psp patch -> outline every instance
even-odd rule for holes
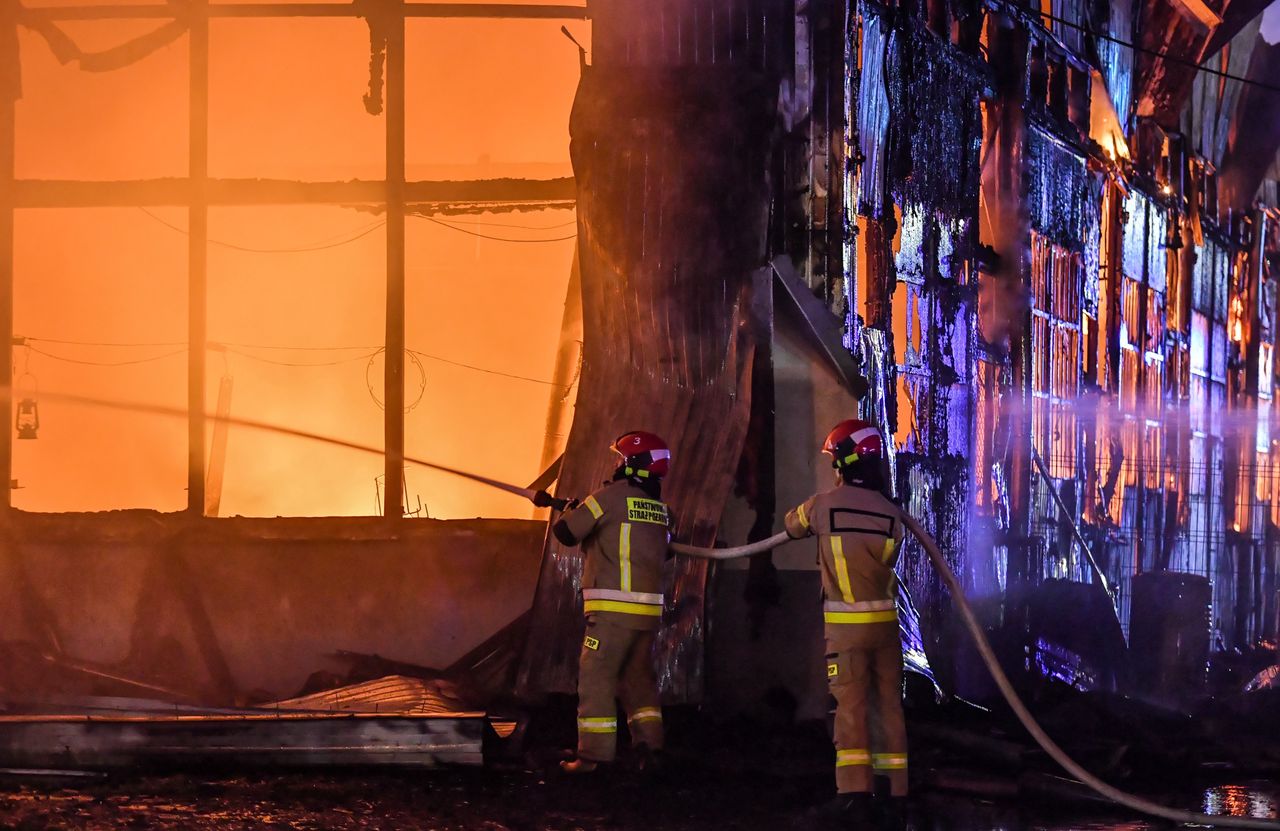
[[[668,515],[666,505],[660,501],[636,497],[627,497],[627,519],[632,522],[659,524],[664,526],[668,525]]]
[[[584,641],[584,646],[591,650],[598,650],[600,643],[598,639],[588,635]]]
[[[827,678],[838,677],[838,664],[834,663],[827,664]]]

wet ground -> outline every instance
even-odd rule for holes
[[[808,812],[833,796],[832,752],[827,725],[779,720],[712,722],[700,711],[668,708],[669,751],[660,775],[644,776],[628,769],[625,742],[618,770],[583,780],[562,776],[555,761],[574,735],[573,709],[563,707],[540,713],[512,739],[489,743],[489,767],[422,771],[156,771],[76,780],[0,774],[0,829],[45,829],[205,831],[209,829],[406,829],[449,831],[731,831],[820,830]],[[1060,772],[1005,718],[969,707],[914,708],[910,717],[913,797],[909,801],[908,827],[914,831],[1152,831],[1169,827],[1099,803],[1060,778]],[[1185,721],[1162,722],[1121,709],[1122,721],[1100,720],[1111,703],[1069,697],[1067,708],[1047,709],[1055,733],[1081,761],[1120,786],[1179,809],[1275,819],[1280,815],[1280,771],[1272,755],[1238,755],[1235,761],[1205,747],[1204,735],[1230,737],[1229,745],[1244,747],[1251,732],[1268,754],[1275,743],[1273,724],[1256,710],[1242,711],[1251,729],[1234,722]],[[1272,712],[1279,699],[1260,702],[1263,715]],[[1122,723],[1147,738],[1123,735]]]
[[[0,828],[20,830],[209,829],[417,829],[501,831],[692,831],[696,829],[815,829],[815,823],[804,812],[828,798],[831,779],[820,775],[764,776],[686,766],[652,781],[631,774],[609,776],[587,782],[526,770],[462,770],[397,773],[348,772],[261,774],[152,775],[72,783],[0,778]],[[911,798],[909,828],[943,831],[1001,831],[1091,829],[1138,831],[1168,827],[1109,810],[983,800],[925,789]],[[1274,783],[1247,782],[1176,800],[1186,807],[1275,817],[1279,787]]]

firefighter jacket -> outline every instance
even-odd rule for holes
[[[786,515],[785,524],[788,535],[795,539],[817,535],[824,597],[824,615],[826,638],[830,644],[870,646],[881,641],[897,642],[897,628],[895,567],[905,533],[900,509],[878,491],[850,485],[841,485],[829,491],[815,495]]]
[[[564,516],[557,536],[564,542],[563,531],[567,529],[573,540],[580,542],[586,558],[582,582],[584,614],[599,615],[601,620],[632,629],[651,630],[658,628],[663,604],[662,589],[662,571],[670,540],[670,515],[666,505],[625,478],[605,485]]]

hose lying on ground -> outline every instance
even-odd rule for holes
[[[1217,827],[1277,830],[1280,826],[1279,821],[1256,818],[1212,815],[1174,809],[1122,791],[1097,778],[1078,764],[1049,737],[1027,709],[1003,671],[981,625],[969,605],[957,578],[931,536],[909,515],[903,512],[904,523],[921,543],[945,583],[982,658],[1003,696],[1023,726],[1046,753],[1065,770],[1086,786],[1115,803],[1141,813],[1178,823]],[[737,548],[705,549],[682,545],[672,545],[673,550],[686,555],[721,560],[752,555],[781,544],[789,539],[787,534],[781,533],[762,541]]]

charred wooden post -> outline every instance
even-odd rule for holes
[[[393,520],[403,516],[404,421],[405,303],[405,19],[403,2],[397,1],[388,5],[384,22],[387,34],[386,53],[385,117],[386,169],[386,309],[384,365],[384,433],[385,488],[384,517]]]
[[[188,513],[202,516],[205,508],[205,414],[207,253],[208,245],[208,180],[209,66],[209,22],[207,0],[196,0],[190,7],[189,102],[189,137],[188,285]]]
[[[17,40],[17,22],[18,0],[0,0],[0,364],[7,369],[12,366],[13,345],[14,243],[14,218],[13,185],[15,170],[16,101],[20,95],[20,65]],[[11,504],[12,452],[12,393],[8,373],[0,387],[0,471],[3,494],[0,498],[0,513],[6,513]]]
[[[1026,89],[1028,42],[1026,32],[1019,25],[992,26],[991,46],[997,99],[993,104],[993,115],[997,123],[993,160],[994,178],[989,207],[995,212],[998,231],[995,247],[1001,265],[999,282],[1008,335],[1011,385],[1005,392],[1003,422],[1009,425],[1009,442],[1004,464],[1008,472],[1010,519],[1008,547],[1008,577],[1011,591],[1027,585],[1031,578],[1030,546],[1031,480],[1031,308],[1027,302],[1029,222],[1023,196],[1024,162],[1022,152],[1027,137],[1023,105]]]

